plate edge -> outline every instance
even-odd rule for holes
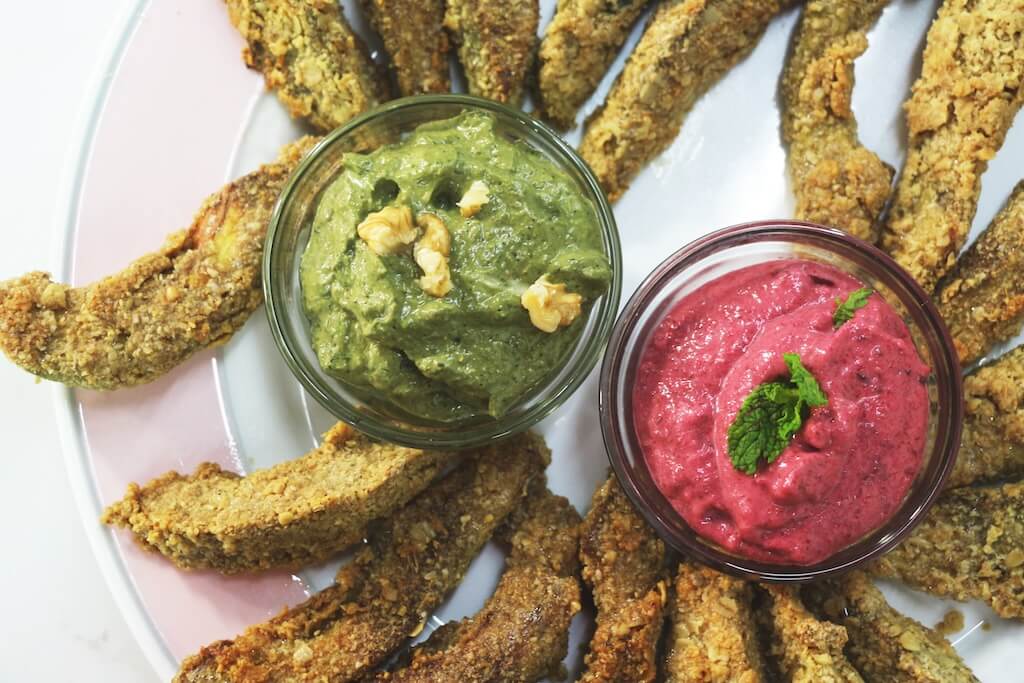
[[[142,605],[136,588],[114,543],[113,533],[98,521],[102,508],[88,459],[73,389],[55,383],[53,387],[53,404],[66,473],[87,539],[108,589],[134,638],[156,675],[163,680],[170,680],[177,672],[177,664]],[[68,279],[70,260],[69,238],[74,229],[83,173],[95,138],[97,124],[107,98],[115,69],[144,13],[149,0],[136,0],[126,4],[116,17],[105,39],[76,121],[71,143],[64,162],[57,195],[60,203],[54,219],[50,261],[52,270],[64,281]]]

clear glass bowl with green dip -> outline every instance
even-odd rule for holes
[[[621,253],[615,220],[604,195],[587,166],[554,131],[525,114],[490,101],[460,94],[399,99],[365,114],[325,136],[300,164],[282,193],[269,225],[263,267],[265,297],[272,334],[285,360],[306,390],[333,415],[372,436],[412,447],[455,449],[472,447],[528,429],[565,402],[591,372],[604,349],[618,310],[621,290]],[[583,298],[577,317],[563,315],[555,332],[544,331],[521,300],[524,291],[541,281],[550,295],[549,282]],[[430,289],[423,245],[430,247],[428,219],[439,218],[449,234],[450,285]],[[368,223],[387,209],[389,243],[372,241]],[[469,188],[478,182],[486,185],[486,203],[467,210]]]

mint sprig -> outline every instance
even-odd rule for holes
[[[872,288],[866,287],[856,290],[849,294],[846,300],[836,299],[837,307],[833,315],[833,324],[835,330],[853,318],[855,312],[866,305],[868,299],[874,292]]]
[[[798,354],[788,353],[782,355],[790,374],[789,380],[784,382],[772,382],[761,384],[748,395],[728,431],[728,454],[735,468],[753,476],[762,460],[767,464],[774,462],[785,449],[794,435],[799,431],[811,408],[826,405],[827,398],[814,376],[804,367]]]

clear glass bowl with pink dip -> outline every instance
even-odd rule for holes
[[[960,368],[950,335],[929,296],[893,260],[873,246],[834,229],[796,221],[764,221],[725,228],[689,244],[664,261],[641,284],[620,315],[606,352],[600,376],[601,426],[610,461],[623,489],[646,519],[671,547],[720,571],[764,582],[808,581],[864,564],[898,544],[926,514],[953,466],[959,447],[963,405]],[[727,460],[726,432],[749,390],[787,371],[772,343],[787,351],[799,351],[833,400],[825,407],[804,409],[804,426],[771,465],[761,460],[755,476],[741,472]],[[833,300],[863,285],[875,292],[849,324],[833,329]],[[781,310],[754,334],[751,319],[761,315],[758,306]]]

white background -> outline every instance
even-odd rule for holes
[[[54,423],[51,388],[6,362],[0,362],[0,433],[3,451],[0,472],[0,588],[4,599],[0,633],[0,681],[7,683],[37,681],[90,681],[146,683],[157,679],[118,611],[101,576],[83,531],[67,480]],[[0,34],[0,129],[3,141],[0,176],[0,281],[32,269],[50,269],[56,194],[76,123],[107,36],[128,0],[52,0],[48,2],[3,2],[4,19]]]

